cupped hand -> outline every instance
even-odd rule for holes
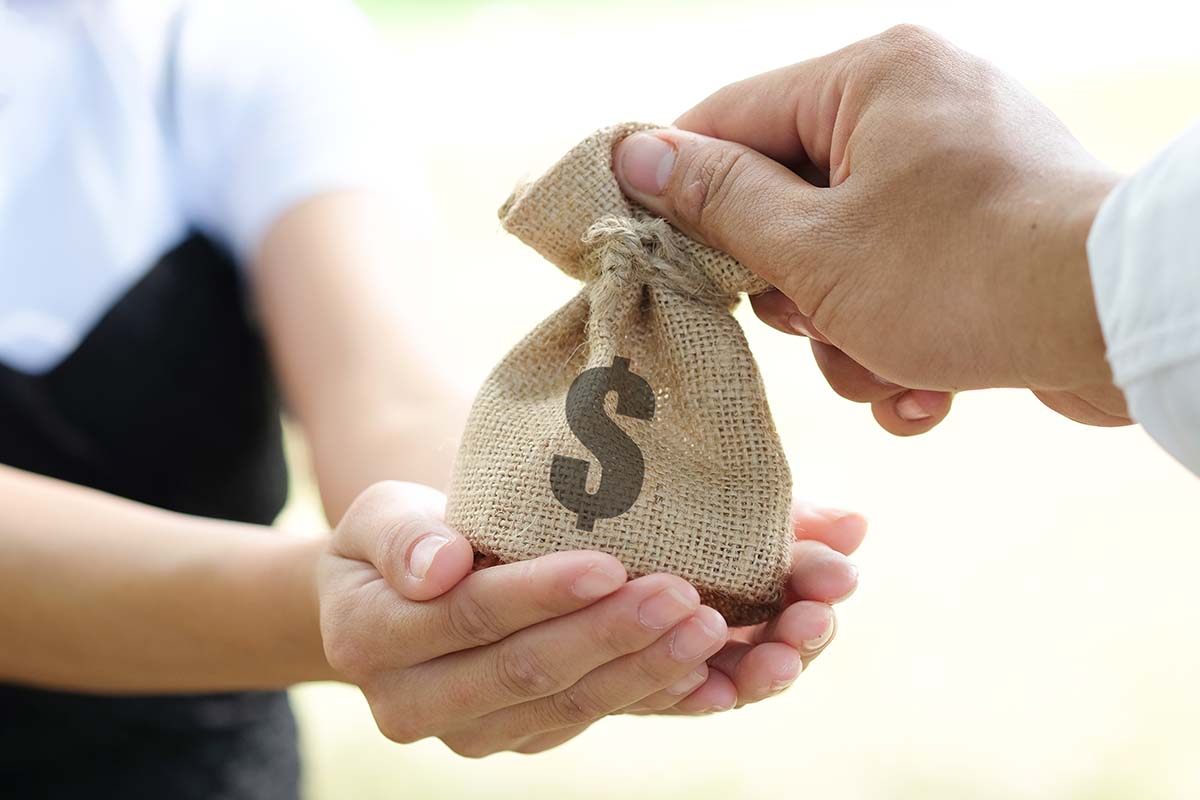
[[[503,750],[538,753],[576,736],[595,720],[614,713],[704,713],[723,710],[777,693],[827,644],[834,630],[829,604],[853,592],[857,573],[844,557],[859,544],[866,527],[860,516],[798,508],[788,608],[773,623],[732,633],[715,610],[701,605],[695,589],[677,576],[655,575],[629,580],[617,559],[597,552],[574,551],[473,571],[471,545],[443,523],[444,496],[428,487],[391,482],[374,486],[357,499],[336,530],[318,571],[322,636],[330,666],[362,689],[383,734],[402,743],[436,735],[461,755],[479,756]]]
[[[752,300],[759,317],[781,330],[810,337],[817,362],[833,388],[850,399],[870,403],[881,426],[898,435],[925,432],[947,415],[953,391],[993,387],[1026,387],[1061,414],[1096,425],[1129,422],[1122,395],[1112,383],[1092,294],[1085,247],[1092,219],[1117,178],[1088,154],[1049,110],[996,68],[920,28],[902,26],[834,53],[728,86],[683,115],[672,129],[635,134],[621,143],[613,155],[618,179],[629,196],[698,239],[728,252],[779,289]]]
[[[326,655],[332,668],[361,688],[384,735],[401,743],[436,735],[461,755],[480,756],[502,750],[538,751],[564,740],[595,720],[638,703],[668,705],[689,694],[707,679],[706,660],[726,644],[729,632],[719,612],[701,605],[697,591],[682,578],[655,574],[630,581],[618,560],[600,552],[560,552],[527,561],[472,571],[472,549],[465,539],[443,524],[444,496],[428,487],[393,482],[377,484],[358,498],[337,527],[319,571],[321,626]]]

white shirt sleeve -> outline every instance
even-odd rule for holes
[[[1116,384],[1124,391],[1133,419],[1187,467],[1200,476],[1200,128],[1197,124],[1135,175],[1123,182],[1104,202],[1092,226],[1087,247],[1098,311]]]
[[[411,193],[420,193],[420,176],[400,174],[397,155],[405,152],[393,114],[403,95],[385,85],[391,76],[368,20],[350,0],[254,0],[206,0],[185,5],[176,41],[173,106],[179,175],[189,217],[201,229],[226,243],[242,263],[249,263],[269,225],[291,206],[322,192],[346,188],[379,189],[398,197],[406,195],[395,184],[408,184]]]

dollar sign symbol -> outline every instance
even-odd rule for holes
[[[566,417],[571,430],[601,464],[601,484],[593,495],[585,490],[590,462],[557,454],[553,458],[550,477],[553,493],[561,504],[578,515],[576,526],[579,530],[592,531],[596,520],[618,516],[631,508],[640,494],[644,478],[645,466],[641,450],[608,416],[603,406],[608,392],[618,392],[617,414],[643,420],[653,420],[655,409],[655,394],[645,379],[629,370],[629,358],[615,356],[611,366],[590,368],[579,375],[571,385],[566,400]]]

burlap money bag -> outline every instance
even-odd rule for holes
[[[791,475],[768,408],[761,379],[738,322],[729,314],[740,293],[764,291],[768,285],[727,255],[697,243],[624,198],[611,172],[612,148],[623,136],[648,126],[627,124],[601,130],[574,148],[539,180],[517,189],[499,212],[504,227],[584,285],[580,293],[526,336],[490,374],[475,401],[459,453],[448,503],[447,521],[470,540],[478,553],[506,563],[569,549],[596,549],[619,557],[632,577],[664,571],[686,578],[733,626],[761,622],[780,609],[789,564]],[[587,477],[586,491],[617,507],[579,509],[598,498],[551,484],[564,476]],[[592,392],[592,405],[575,406],[573,431],[568,399]],[[579,436],[592,438],[594,453]]]

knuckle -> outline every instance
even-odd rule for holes
[[[390,566],[403,564],[403,560],[409,539],[415,526],[413,520],[406,516],[402,519],[391,520],[384,523],[377,529],[375,543],[377,561],[374,565],[385,575],[390,574]]]
[[[399,492],[403,490],[403,483],[395,480],[382,480],[374,483],[367,487],[359,496],[359,501],[372,505],[376,505],[390,501]]]
[[[686,224],[699,231],[704,231],[713,245],[711,234],[716,234],[722,217],[731,206],[730,197],[736,190],[740,181],[744,180],[749,163],[748,152],[741,148],[726,146],[703,146],[684,168],[681,189],[677,202],[677,212]]]
[[[837,395],[846,400],[857,403],[871,403],[881,399],[860,384],[837,374],[827,374],[826,378],[830,387]]]
[[[665,688],[672,680],[673,673],[679,669],[678,665],[668,665],[659,658],[652,657],[652,653],[648,651],[640,657],[629,659],[632,674],[630,681],[631,685],[639,686],[646,692],[656,691]],[[686,670],[679,678],[686,676]]]
[[[944,62],[949,51],[949,44],[936,33],[920,26],[902,23],[887,30],[870,40],[869,45],[863,52],[864,57],[860,64],[879,87],[894,87],[911,83],[915,80],[930,78]]]
[[[542,656],[527,648],[507,648],[496,661],[496,679],[501,688],[516,698],[541,698],[551,693],[559,687],[559,682],[546,665]]]
[[[897,51],[919,56],[940,47],[943,40],[940,36],[929,29],[922,26],[909,23],[901,23],[886,30],[878,37],[879,41],[888,48]]]
[[[614,621],[608,624],[597,624],[591,632],[591,637],[595,644],[596,651],[612,658],[622,656],[635,651],[646,644],[648,633],[635,621]]]
[[[637,707],[637,711],[656,712],[660,712],[673,707],[680,702],[683,698],[678,696],[672,695],[664,691],[659,691],[649,696],[638,702]]]
[[[359,686],[367,701],[378,728],[387,739],[400,744],[410,744],[434,734],[435,729],[430,718],[431,709],[428,704],[405,702],[397,702],[398,697],[412,696],[408,682],[397,676],[387,681],[364,681]]]
[[[596,626],[592,633],[592,637],[598,651],[609,656],[622,654],[629,649],[627,643],[630,637],[628,630],[629,625],[617,624]]]
[[[365,538],[371,540],[377,567],[387,567],[400,563],[407,547],[416,538],[434,528],[445,528],[437,520],[435,497],[438,493],[433,490],[399,481],[381,481],[370,486],[355,499],[337,526],[337,530],[343,535],[348,531],[354,531],[360,539]]]
[[[421,730],[412,722],[408,718],[406,714],[382,714],[376,713],[376,724],[382,734],[391,741],[400,744],[411,744],[429,735]]]
[[[547,565],[544,556],[508,564],[504,568],[513,571],[512,588],[512,598],[519,598],[521,602],[544,614],[556,616],[562,612],[552,595],[545,590],[546,581],[542,579]]]
[[[829,298],[837,283],[837,272],[836,268],[822,269],[811,266],[807,261],[797,260],[794,268],[787,271],[780,282],[780,288],[794,303],[797,309],[807,317],[812,327],[823,334],[828,335],[831,329],[823,315],[828,310]]]
[[[339,635],[327,637],[324,643],[324,650],[327,662],[333,670],[340,674],[350,678],[362,675],[366,664],[365,651],[360,642],[350,637]]]
[[[815,352],[818,366],[830,387],[842,398],[859,403],[873,403],[890,397],[900,391],[899,387],[886,383],[843,352],[833,348],[823,348]]]
[[[592,693],[577,685],[569,688],[551,697],[549,706],[554,723],[569,725],[581,724],[598,719],[609,712]]]
[[[356,497],[347,510],[344,516],[348,518],[356,518],[360,516],[371,516],[378,512],[390,508],[395,502],[397,496],[403,492],[404,484],[398,481],[390,480],[376,482],[369,486]]]
[[[462,757],[473,759],[480,759],[498,751],[494,748],[489,746],[476,736],[463,736],[455,735],[443,737],[442,740],[453,752]]]
[[[447,605],[445,617],[445,627],[453,640],[472,646],[478,646],[494,642],[504,638],[506,632],[495,610],[470,593],[465,593],[454,602]]]
[[[335,614],[331,613],[322,617],[321,626],[322,644],[326,661],[334,671],[356,683],[360,683],[381,668],[379,648],[362,635],[362,622],[347,614]]]

